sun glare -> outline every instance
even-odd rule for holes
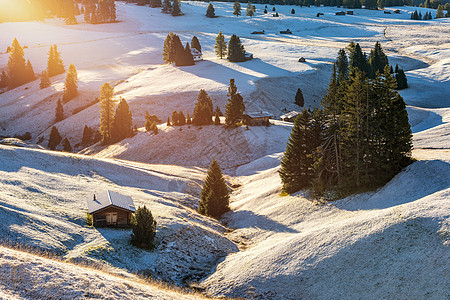
[[[0,20],[7,21],[13,21],[22,20],[33,19],[38,12],[33,8],[33,3],[29,0],[0,0]]]

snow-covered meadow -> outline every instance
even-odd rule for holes
[[[138,272],[181,285],[205,279],[200,283],[210,294],[254,298],[318,298],[449,298],[450,160],[450,19],[415,21],[409,20],[409,13],[418,8],[424,15],[426,8],[397,7],[402,14],[385,14],[381,11],[355,10],[353,16],[335,16],[342,8],[275,6],[280,17],[272,17],[271,5],[267,15],[263,15],[264,5],[257,5],[256,17],[232,16],[232,3],[213,2],[218,18],[209,19],[204,16],[208,2],[182,2],[183,16],[175,17],[161,13],[158,9],[117,2],[118,23],[65,25],[59,20],[0,24],[0,69],[6,66],[8,59],[6,48],[16,36],[38,74],[46,68],[49,45],[57,44],[65,64],[74,63],[78,71],[80,96],[64,105],[66,119],[56,124],[61,134],[74,145],[80,142],[84,125],[99,126],[99,106],[93,102],[103,82],[113,83],[117,97],[124,97],[130,105],[135,123],[142,128],[146,110],[164,120],[175,110],[192,113],[199,89],[204,89],[211,95],[214,105],[224,110],[229,79],[234,78],[249,110],[266,110],[278,117],[285,110],[298,110],[293,101],[297,87],[302,89],[307,107],[317,107],[327,87],[333,62],[338,50],[354,40],[367,52],[379,40],[392,62],[405,69],[410,88],[400,91],[406,102],[414,137],[414,157],[418,160],[384,187],[374,192],[354,196],[321,206],[313,204],[305,192],[283,197],[279,195],[281,185],[277,170],[292,124],[274,120],[272,126],[228,129],[217,126],[175,128],[159,124],[159,135],[151,135],[140,128],[137,136],[107,147],[94,146],[81,151],[88,156],[0,145],[0,239],[52,251],[66,260],[99,263],[116,273]],[[62,95],[64,75],[52,77],[52,87],[39,90],[39,80],[0,95],[0,137],[31,132],[33,142],[45,146],[54,118],[55,102]],[[158,221],[157,248],[151,252],[131,248],[128,243],[130,230],[95,229],[84,226],[87,198],[105,189],[110,189],[133,197],[136,203],[150,208]],[[214,156],[222,164],[234,189],[231,199],[232,212],[224,217],[226,227],[195,212],[206,167]],[[163,39],[172,31],[186,44],[196,34],[202,46],[204,60],[194,66],[178,67],[162,64]],[[233,63],[214,57],[214,38],[221,29],[227,38],[233,33],[240,36],[246,50],[254,54],[255,59],[242,63]],[[0,249],[0,267],[7,272],[22,264],[33,275],[37,267],[23,262],[34,258],[46,271],[57,270],[58,275],[75,267],[27,256],[7,249]],[[17,288],[1,280],[0,297],[22,297]],[[127,294],[127,286],[118,282],[107,296],[115,298],[114,289]],[[292,30],[293,35],[280,35],[279,30]],[[265,30],[265,35],[251,35],[254,30]],[[73,287],[74,296],[82,289],[81,285]],[[61,276],[56,282],[68,282],[68,277]],[[307,63],[298,63],[299,57],[305,57]]]

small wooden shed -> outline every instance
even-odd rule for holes
[[[281,116],[280,117],[282,121],[290,122],[294,122],[295,119],[300,113],[296,111],[293,111],[289,112]]]
[[[299,58],[298,62],[303,62],[301,63],[306,62],[306,59],[304,57],[300,57],[302,58]]]
[[[197,62],[203,60],[202,55],[202,51],[201,53],[198,49],[194,48],[191,48],[191,53],[195,62]]]
[[[345,15],[347,14],[343,11],[338,11],[340,12],[336,12],[335,15]]]
[[[130,225],[131,217],[136,210],[132,198],[112,191],[107,190],[96,195],[92,198],[87,200],[88,207],[88,211],[92,218],[93,226],[98,227],[126,227]]]
[[[269,125],[269,120],[272,115],[269,113],[265,111],[261,111],[257,112],[244,112],[243,117],[243,122],[245,125],[256,126],[260,126]]]

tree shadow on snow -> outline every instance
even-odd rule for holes
[[[232,221],[230,225],[231,227],[235,224],[240,228],[251,228],[249,227],[260,229],[266,231],[280,232],[291,233],[298,233],[298,231],[276,221],[267,217],[267,216],[255,214],[254,212],[246,210],[239,210],[241,211],[232,212]]]

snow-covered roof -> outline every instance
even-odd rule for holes
[[[198,49],[194,48],[191,48],[191,51],[192,55],[196,56],[197,55],[202,55],[202,51],[201,53]]]
[[[137,209],[135,209],[133,201],[131,197],[120,194],[112,191],[107,190],[99,194],[95,195],[96,197],[95,201],[91,198],[87,200],[89,215],[107,207],[112,206],[116,207],[133,212]]]
[[[296,111],[292,111],[290,112],[289,112],[279,117],[282,119],[289,118],[291,118],[296,116],[300,113]]]
[[[255,118],[270,117],[273,115],[266,111],[259,111],[255,112],[245,112],[243,113],[251,118]]]

